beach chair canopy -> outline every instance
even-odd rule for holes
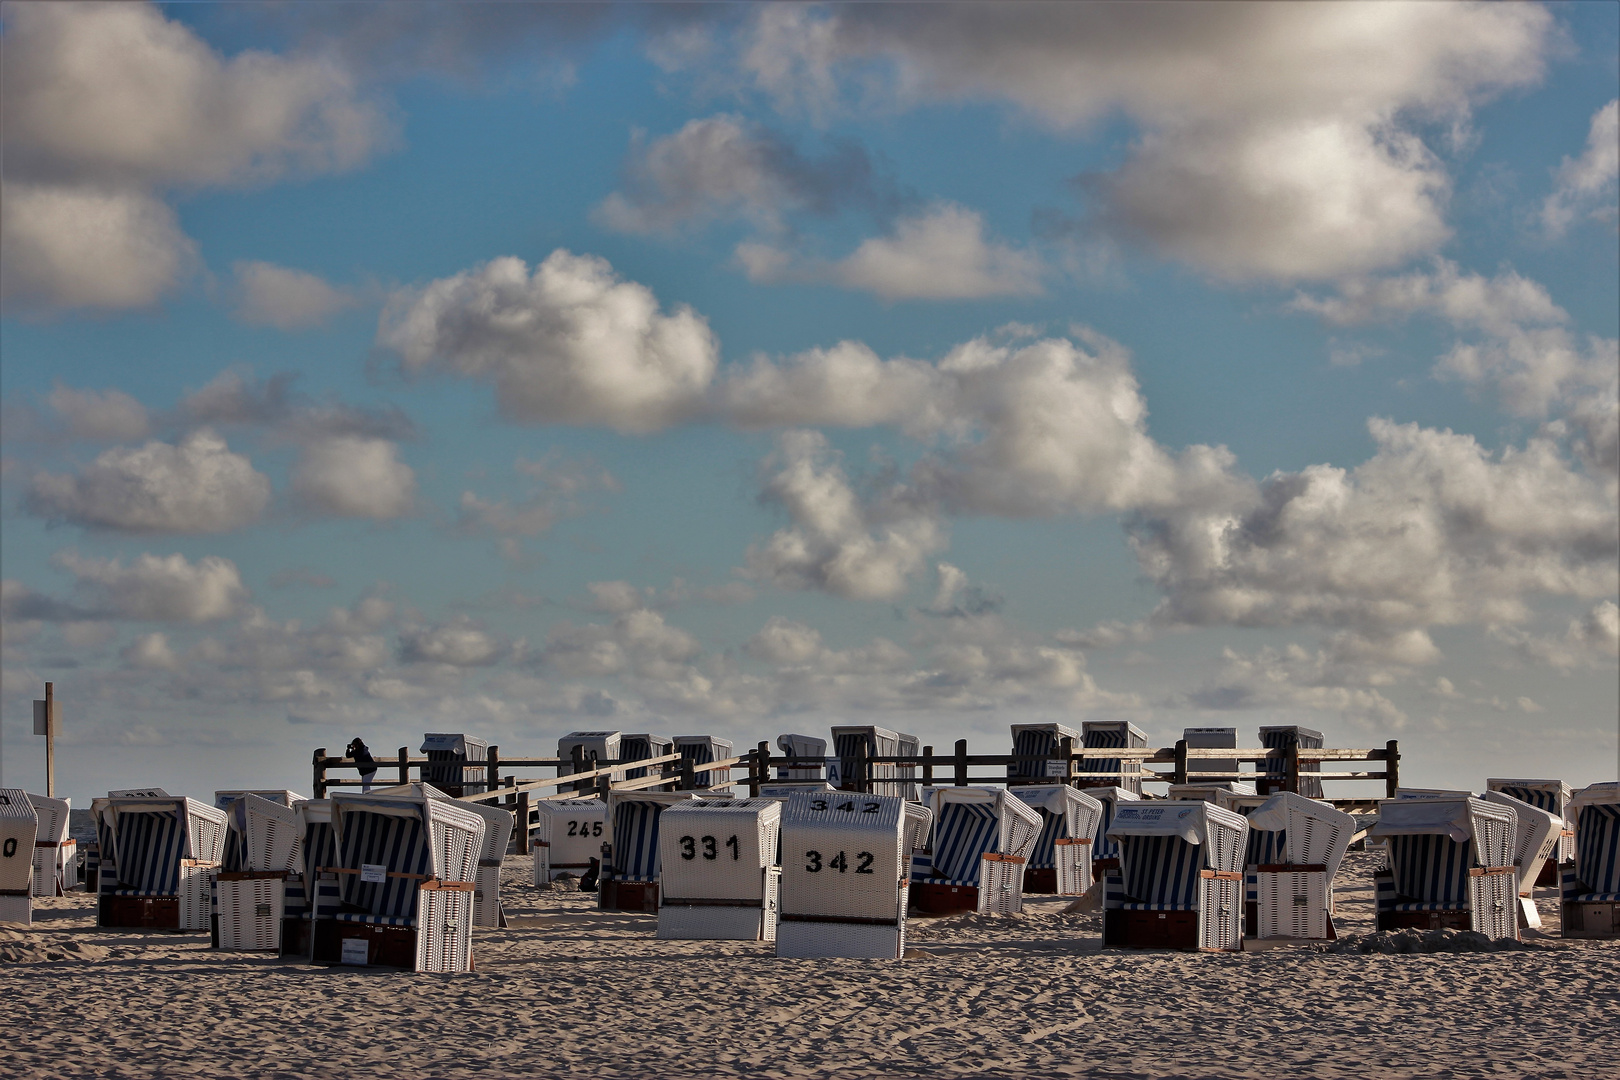
[[[897,756],[900,752],[901,734],[890,729],[874,726],[836,726],[831,728],[835,760],[829,763],[831,772],[828,778],[836,787],[856,781],[855,770],[857,760],[877,756]],[[872,780],[892,777],[894,767],[890,765],[870,766]]]
[[[1399,800],[1452,800],[1478,797],[1475,792],[1459,789],[1416,788],[1406,787],[1401,787],[1396,789],[1395,798]]]
[[[1252,831],[1274,833],[1280,858],[1254,864],[1283,863],[1298,865],[1325,865],[1330,879],[1337,873],[1356,829],[1355,820],[1351,815],[1323,802],[1290,792],[1281,792],[1269,797],[1265,803],[1251,811],[1247,816]]]
[[[1489,778],[1487,782],[1487,791],[1497,791],[1563,818],[1573,793],[1570,784],[1560,779]]]
[[[242,794],[229,800],[224,808],[227,819],[227,834],[221,861],[221,870],[228,871],[301,871],[302,853],[302,830],[294,807],[252,794]]]
[[[1606,782],[1592,785],[1578,792],[1572,797],[1569,808],[1576,821],[1576,875],[1592,891],[1579,899],[1593,901],[1620,901],[1620,782]]]
[[[1102,806],[1102,816],[1098,825],[1092,858],[1114,858],[1118,856],[1118,844],[1107,836],[1107,830],[1111,825],[1117,805],[1123,802],[1141,801],[1141,796],[1137,792],[1116,786],[1100,786],[1080,789],[1086,794],[1097,800]]]
[[[1388,841],[1388,861],[1396,894],[1411,899],[1397,906],[1397,910],[1442,909],[1467,906],[1470,898],[1470,869],[1511,866],[1517,816],[1511,808],[1472,797],[1398,799],[1381,801],[1377,820],[1367,835]]]
[[[483,820],[485,827],[484,837],[479,856],[480,864],[498,866],[503,863],[515,828],[515,819],[511,811],[489,804],[453,800],[456,805],[477,815]]]
[[[341,899],[347,906],[394,925],[414,925],[419,885],[426,879],[474,883],[485,828],[483,818],[428,784],[400,785],[393,793],[341,793],[331,797],[331,815]],[[364,880],[380,871],[382,881]]]
[[[1021,786],[1013,790],[1013,794],[1041,817],[1041,830],[1029,857],[1029,867],[1042,869],[1055,868],[1057,841],[1061,839],[1082,839],[1094,842],[1104,815],[1104,806],[1098,799],[1077,789],[1062,784]]]
[[[20,788],[0,788],[0,891],[21,892],[29,890],[31,885],[34,853],[39,817],[27,793]]]
[[[1077,750],[1083,746],[1083,736],[1079,730],[1061,723],[1011,725],[1014,756],[1035,756],[1050,758],[1061,753],[1062,739],[1071,739],[1073,748]],[[1030,780],[1065,776],[1065,762],[1049,761],[1016,761],[1008,766],[1008,780]]]
[[[945,787],[933,789],[930,809],[933,813],[931,859],[934,877],[956,885],[978,885],[983,854],[991,853],[1028,858],[1041,832],[1043,823],[1040,815],[1008,790],[977,787]]]
[[[302,800],[293,808],[299,827],[301,841],[300,868],[307,882],[314,880],[315,868],[338,865],[332,825],[332,805],[330,799]]]
[[[165,798],[170,797],[166,791],[160,788],[152,787],[148,788],[118,789],[107,792],[107,798]]]
[[[1117,805],[1107,835],[1119,844],[1120,871],[1127,908],[1137,906],[1165,910],[1195,910],[1203,871],[1241,873],[1248,829],[1245,817],[1204,801],[1141,801]]]
[[[658,880],[660,872],[659,843],[660,818],[664,809],[673,805],[696,800],[699,796],[691,791],[670,792],[610,791],[607,804],[608,825],[611,836],[611,855],[614,879],[627,882],[650,882]]]
[[[808,735],[790,733],[779,735],[776,741],[779,749],[790,758],[817,759],[813,762],[803,762],[797,766],[778,766],[777,778],[781,780],[818,780],[822,778],[827,745],[826,740]]]
[[[36,840],[41,843],[65,844],[69,839],[71,823],[71,800],[67,798],[55,798],[29,793],[27,797],[38,817]]]
[[[222,859],[227,823],[225,813],[210,805],[184,797],[111,797],[95,801],[98,814],[98,835],[103,871],[110,860],[116,868],[117,885],[111,890],[128,895],[173,896],[179,891],[181,859],[217,864]]]
[[[226,790],[216,791],[214,805],[221,810],[226,809],[231,802],[245,795],[251,794],[290,808],[307,797],[287,789],[248,789],[246,790]]]
[[[1524,893],[1532,889],[1536,878],[1546,860],[1555,850],[1564,824],[1562,816],[1523,801],[1499,791],[1487,790],[1482,797],[1485,802],[1507,806],[1515,812],[1516,819],[1512,864],[1517,868],[1518,892]]]
[[[585,772],[594,769],[598,761],[618,760],[620,754],[621,732],[616,731],[575,731],[561,738],[558,743],[558,757],[562,760],[561,775],[573,771],[571,760],[573,749],[577,746],[583,751]]]

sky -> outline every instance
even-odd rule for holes
[[[536,757],[578,728],[713,734],[742,746],[839,724],[882,724],[939,746],[1008,753],[1010,724],[1127,719],[1167,746],[1187,727],[1308,725],[1338,748],[1401,743],[1409,783],[1479,789],[1490,775],[1614,779],[1620,706],[1620,290],[1616,198],[1620,7],[1608,4],[472,4],[0,5],[4,187],[0,210],[0,713],[5,783],[43,789],[44,753],[29,706],[51,680],[59,704],[58,789],[83,802],[113,787],[309,789],[310,752],[361,737],[379,753],[454,730]]]

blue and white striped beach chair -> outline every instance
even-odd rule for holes
[[[1060,780],[1067,774],[1063,760],[1049,760],[1060,755],[1063,739],[1069,739],[1073,748],[1078,749],[1083,746],[1083,737],[1080,731],[1062,724],[1048,723],[1011,725],[1013,740],[1012,755],[1016,757],[1037,757],[1049,759],[1044,761],[1015,761],[1007,766],[1007,781],[1009,785],[1024,784],[1044,784],[1055,778]]]
[[[301,878],[302,840],[296,809],[286,802],[267,799],[251,793],[232,793],[222,800],[216,792],[216,805],[222,802],[227,819],[227,833],[221,865],[213,880],[211,928],[213,946],[229,951],[281,951],[288,879]]]
[[[1028,859],[1040,835],[1043,823],[1039,814],[1007,790],[973,787],[934,788],[930,807],[933,816],[930,849],[931,877],[911,881],[911,902],[919,911],[937,914],[965,911],[1012,913],[1022,910],[1023,879]]]
[[[561,761],[558,770],[558,776],[569,775],[575,772],[572,759],[575,748],[581,752],[581,771],[589,772],[597,768],[599,762],[619,760],[622,734],[619,730],[608,731],[575,731],[561,738],[558,743],[558,757]],[[595,779],[587,779],[574,784],[574,790],[587,796],[596,789]]]
[[[1283,749],[1297,745],[1302,750],[1323,748],[1324,738],[1320,731],[1296,725],[1263,726],[1259,730],[1261,746],[1267,749]],[[1272,794],[1284,790],[1287,782],[1287,770],[1285,761],[1273,758],[1266,762],[1265,776],[1257,781],[1259,794]],[[1322,799],[1324,795],[1320,776],[1300,776],[1298,793],[1313,799]],[[1321,761],[1302,756],[1300,761],[1301,771],[1315,771],[1320,769]]]
[[[620,761],[639,761],[665,756],[673,752],[673,742],[668,736],[646,733],[621,734],[618,755]],[[623,775],[623,779],[630,780],[643,779],[651,775],[648,768],[628,769]]]
[[[672,751],[681,755],[683,762],[690,761],[693,766],[705,765],[731,758],[733,754],[733,742],[708,735],[686,735],[674,737]],[[694,773],[694,787],[700,792],[730,795],[731,772],[730,768],[724,768]]]
[[[1104,878],[1104,942],[1106,946],[1132,948],[1171,948],[1204,951],[1236,951],[1241,949],[1243,880],[1242,863],[1246,849],[1248,823],[1242,816],[1207,802],[1143,801],[1118,805],[1107,835],[1120,845],[1120,866]]]
[[[660,869],[659,828],[662,811],[668,806],[697,799],[698,795],[691,791],[669,792],[610,791],[607,803],[607,821],[611,842],[608,863],[601,868],[599,910],[656,914],[658,910]]]
[[[301,800],[293,807],[300,841],[300,851],[296,874],[288,878],[284,889],[281,955],[309,957],[311,945],[313,896],[319,875],[315,868],[337,866],[337,855],[331,821],[331,800]],[[336,881],[336,873],[325,871],[327,880]]]
[[[1118,843],[1107,835],[1117,809],[1121,804],[1142,800],[1138,792],[1115,786],[1083,787],[1084,793],[1097,800],[1102,806],[1102,816],[1098,826],[1092,854],[1092,870],[1095,877],[1101,879],[1107,872],[1118,869],[1119,848]]]
[[[1532,885],[1558,886],[1558,866],[1573,859],[1575,854],[1575,823],[1569,809],[1572,793],[1571,785],[1560,779],[1535,779],[1491,778],[1486,781],[1487,791],[1497,791],[1558,816],[1563,822],[1555,853],[1544,866],[1542,874]]]
[[[98,925],[106,927],[144,927],[196,931],[209,930],[210,881],[222,858],[226,828],[225,813],[211,806],[185,797],[111,798],[97,801],[98,842],[101,855],[98,878]]]
[[[1248,808],[1249,838],[1246,853],[1246,884],[1254,890],[1255,918],[1252,937],[1257,941],[1318,941],[1334,939],[1332,883],[1356,830],[1354,817],[1324,802],[1289,792],[1278,792],[1257,807],[1234,806],[1239,813]]]
[[[1591,785],[1575,794],[1568,808],[1576,823],[1575,859],[1561,867],[1561,936],[1573,938],[1620,938],[1620,783],[1608,782]]]
[[[1377,929],[1469,929],[1494,938],[1518,938],[1517,877],[1512,858],[1517,816],[1511,808],[1471,797],[1386,799],[1380,803],[1377,820],[1368,836],[1386,840],[1388,864],[1375,873]]]
[[[1083,721],[1082,726],[1082,740],[1086,749],[1123,748],[1146,748],[1147,742],[1146,733],[1127,721]],[[1086,778],[1084,782],[1121,788],[1141,795],[1140,760],[1089,756],[1079,761],[1079,771],[1083,773],[1112,774],[1124,771],[1126,775],[1097,782],[1094,778]]]
[[[1482,797],[1487,802],[1505,806],[1514,811],[1516,818],[1512,863],[1515,867],[1517,907],[1520,928],[1541,929],[1542,923],[1533,898],[1533,890],[1543,868],[1556,853],[1564,823],[1560,815],[1533,805],[1500,791],[1487,790]]]
[[[333,795],[331,813],[336,866],[316,866],[311,959],[318,963],[369,964],[432,972],[454,972],[471,970],[471,936],[477,864],[484,838],[484,819],[430,785],[416,782],[382,793]]]
[[[1066,895],[1079,895],[1088,891],[1092,883],[1092,856],[1098,830],[1104,815],[1104,806],[1099,800],[1072,787],[1048,784],[1020,786],[1012,792],[1041,817],[1042,828],[1030,855],[1023,882],[1024,892]]]

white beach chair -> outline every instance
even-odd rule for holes
[[[1337,938],[1333,920],[1333,881],[1356,830],[1354,817],[1326,803],[1289,792],[1278,792],[1246,815],[1250,829],[1246,852],[1246,873],[1254,877],[1256,911],[1253,937],[1258,941],[1322,941]],[[1244,807],[1231,807],[1241,813]]]
[[[1242,946],[1243,861],[1249,824],[1242,816],[1205,801],[1154,801],[1118,804],[1107,835],[1120,844],[1119,868],[1108,873],[1104,887],[1104,945],[1113,947],[1181,949],[1203,951],[1239,951]]]
[[[32,856],[33,872],[31,889],[34,896],[61,896],[78,884],[76,841],[71,834],[71,799],[28,794],[28,798],[39,818]]]
[[[1147,743],[1146,733],[1127,721],[1083,721],[1082,726],[1082,740],[1086,748],[1145,748]],[[1087,773],[1111,773],[1123,769],[1129,774],[1111,782],[1105,782],[1097,786],[1118,787],[1141,795],[1140,758],[1125,762],[1120,758],[1086,757],[1079,762],[1078,772]]]
[[[835,756],[829,763],[829,781],[840,790],[856,790],[862,780],[857,774],[857,762],[865,762],[870,793],[914,799],[918,796],[914,766],[870,762],[872,757],[917,756],[920,741],[914,736],[875,726],[838,726],[831,729]]]
[[[1079,730],[1058,723],[1011,725],[1013,744],[1011,754],[1016,757],[1038,757],[1050,759],[1061,754],[1062,739],[1068,738],[1075,750],[1083,746],[1083,736]],[[1053,778],[1062,779],[1066,774],[1065,762],[1057,760],[1012,762],[1007,768],[1007,782],[1009,786],[1020,784],[1046,784]]]
[[[1375,873],[1377,929],[1462,929],[1478,931],[1492,938],[1518,938],[1517,875],[1512,862],[1517,816],[1511,808],[1472,797],[1386,799],[1380,803],[1378,817],[1368,836],[1387,840],[1387,865]]]
[[[1568,808],[1576,823],[1575,859],[1561,867],[1561,936],[1571,938],[1620,938],[1620,783],[1606,782],[1589,786],[1573,795]]]
[[[399,786],[390,793],[342,793],[332,796],[331,818],[337,865],[316,867],[311,958],[316,963],[378,965],[428,972],[471,971],[471,935],[477,866],[485,831],[484,819],[429,784],[417,783]]]
[[[606,804],[598,797],[541,802],[537,804],[537,822],[530,836],[536,886],[546,883],[566,873],[584,877],[594,860],[599,869],[603,861],[603,845],[611,843],[611,834],[607,828],[608,813]]]
[[[507,924],[500,900],[501,871],[515,828],[513,812],[498,806],[485,803],[458,802],[458,805],[475,813],[484,820],[485,830],[478,861],[473,920],[475,926],[485,928],[504,928]]]
[[[781,869],[777,862],[782,802],[768,798],[706,799],[675,804],[664,809],[659,825],[661,872],[657,936],[662,939],[775,941]]]
[[[459,733],[426,733],[421,750],[429,759],[423,770],[423,780],[453,798],[484,793],[487,789],[488,740]]]
[[[824,760],[827,748],[827,741],[813,736],[792,733],[779,735],[777,739],[777,747],[790,758],[803,759],[817,759],[815,764],[802,763],[795,766],[777,766],[777,777],[778,781],[823,781],[825,767]]]
[[[607,804],[607,830],[611,837],[608,860],[602,867],[599,888],[599,910],[657,914],[661,866],[659,840],[660,819],[665,807],[698,799],[692,791],[667,792],[610,791]]]
[[[1532,885],[1557,887],[1559,880],[1557,867],[1573,859],[1575,854],[1575,823],[1569,809],[1572,793],[1570,785],[1561,779],[1535,779],[1491,778],[1486,781],[1487,791],[1497,791],[1559,816],[1563,822],[1555,853],[1544,865],[1540,876]]]
[[[673,738],[673,750],[695,766],[708,764],[733,757],[733,745],[731,741],[707,735],[686,735]],[[730,794],[731,770],[727,768],[694,773],[693,784],[697,791]]]
[[[621,734],[618,755],[620,761],[638,761],[665,756],[673,752],[673,741],[667,736],[649,733]],[[648,767],[627,770],[623,775],[624,780],[644,779],[652,775]],[[655,766],[651,768],[662,768],[662,766]]]
[[[578,771],[590,772],[597,768],[599,763],[619,759],[622,732],[615,731],[578,731],[570,733],[559,740],[557,755],[561,762],[558,768],[558,776],[570,775],[576,771],[572,760],[574,749],[579,749],[581,757],[581,767]],[[594,779],[581,781],[574,785],[574,790],[587,795],[594,791],[597,785]]]
[[[1322,732],[1296,725],[1262,726],[1259,730],[1261,746],[1267,749],[1284,749],[1297,745],[1302,750],[1322,748],[1324,744]],[[1287,767],[1282,760],[1268,759],[1265,769],[1265,776],[1257,780],[1258,790],[1260,794],[1272,794],[1284,790],[1287,782]],[[1298,793],[1313,799],[1322,799],[1324,795],[1320,777],[1301,775]],[[1300,761],[1301,771],[1315,771],[1320,769],[1321,761],[1302,757]]]
[[[1086,794],[1097,800],[1102,805],[1102,816],[1098,825],[1092,853],[1092,870],[1094,881],[1103,878],[1107,873],[1118,869],[1119,849],[1118,843],[1107,835],[1112,823],[1114,814],[1119,805],[1142,800],[1138,792],[1115,786],[1100,786],[1080,789]]]
[[[25,790],[14,788],[0,788],[0,922],[31,924],[32,888],[35,843],[38,825],[38,815]]]
[[[1024,892],[1066,895],[1082,895],[1093,884],[1092,859],[1096,837],[1105,809],[1099,800],[1075,788],[1059,784],[1019,786],[1012,792],[1041,817],[1042,828],[1030,855],[1023,882]]]
[[[1025,867],[1044,826],[1041,815],[1008,790],[974,787],[943,787],[933,789],[930,808],[933,816],[929,853],[931,876],[925,880],[912,880],[910,902],[921,912],[940,914],[964,911],[1011,913],[1021,911]]]
[[[211,881],[222,859],[227,826],[225,813],[205,803],[183,797],[111,797],[96,800],[100,860],[98,879],[98,924],[103,927],[155,928],[207,932],[210,928]]]
[[[1236,810],[1240,798],[1257,796],[1255,783],[1243,781],[1209,781],[1173,784],[1168,787],[1167,798],[1176,801],[1207,801],[1227,809]]]
[[[1182,737],[1190,749],[1214,749],[1237,748],[1237,729],[1233,727],[1190,727],[1184,729]],[[1188,762],[1190,773],[1236,773],[1240,771],[1237,759],[1216,759],[1194,758]],[[1200,776],[1194,783],[1212,783],[1216,782]],[[1173,793],[1170,798],[1178,798]]]
[[[227,820],[227,836],[220,867],[214,878],[211,927],[213,946],[224,950],[281,952],[288,878],[302,878],[302,834],[295,807],[252,794],[232,793],[222,801]]]
[[[1544,866],[1550,861],[1557,851],[1564,822],[1561,816],[1499,791],[1487,790],[1482,797],[1484,801],[1509,807],[1515,812],[1516,821],[1512,862],[1515,868],[1518,918],[1520,928],[1541,929],[1542,923],[1533,898],[1533,890]]]
[[[782,809],[782,894],[776,942],[777,957],[820,958],[898,959],[903,955],[907,907],[909,855],[915,833],[927,825],[928,811],[899,797],[838,792],[833,794],[807,792],[791,796]]]

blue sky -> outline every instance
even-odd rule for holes
[[[1128,718],[1167,744],[1186,726],[1307,723],[1343,747],[1399,738],[1422,781],[1479,787],[1490,774],[1610,778],[1616,757],[1616,337],[1616,9],[1611,5],[1035,5],[355,6],[6,6],[3,394],[3,728],[7,782],[40,785],[28,703],[52,679],[63,704],[62,786],[81,799],[113,786],[304,786],[313,747],[416,745],[423,730],[469,730],[515,752],[545,753],[576,727],[714,733],[744,744],[851,721],[999,748],[1012,722]]]

